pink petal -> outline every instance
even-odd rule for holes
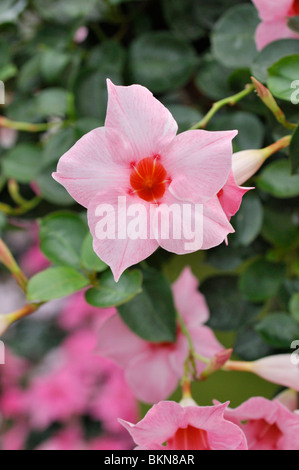
[[[237,213],[241,205],[244,194],[252,188],[245,188],[241,187],[236,184],[234,176],[232,172],[231,172],[227,181],[222,190],[218,193],[218,197],[221,205],[226,215],[229,219]]]
[[[121,367],[125,368],[129,363],[132,360],[137,356],[143,353],[147,350],[147,343],[136,335],[127,327],[117,313],[104,322],[98,334],[98,345],[97,352],[103,356],[110,358],[116,361]]]
[[[136,356],[135,360],[132,360],[125,371],[126,380],[132,389],[136,397],[140,400],[147,403],[156,403],[167,398],[174,392],[183,373],[183,369],[184,363],[188,354],[188,345],[186,340],[182,337],[181,344],[175,343],[169,346],[165,345],[151,345],[146,353]]]
[[[261,397],[253,397],[248,400],[235,409],[227,408],[225,414],[225,418],[230,420],[236,423],[238,422],[250,420],[260,420],[265,419],[270,425],[276,422],[278,415],[278,411],[277,407],[275,403],[265,398]]]
[[[213,331],[209,327],[205,326],[201,326],[190,329],[190,334],[196,353],[204,357],[211,358],[217,353],[223,350],[224,348],[218,341]],[[206,365],[199,361],[197,361],[197,373],[200,374],[206,367]]]
[[[109,265],[117,282],[125,269],[147,258],[158,248],[158,244],[156,240],[150,238],[150,226],[148,205],[139,198],[137,202],[135,197],[120,191],[111,189],[97,195],[90,203],[88,207],[88,221],[91,232],[93,236],[93,246],[94,250],[103,261]],[[110,234],[111,238],[99,239],[97,234],[98,230],[97,224],[104,219],[97,215],[97,208],[102,207],[106,206],[105,214],[104,218],[111,229]],[[134,228],[130,223],[137,215],[140,222],[137,231],[145,229],[141,236],[145,239],[133,239],[132,231]],[[141,211],[140,214],[129,216],[128,212],[130,207],[138,202]],[[119,197],[124,197],[126,208],[119,206]],[[118,213],[125,215],[118,217]]]
[[[65,187],[70,194],[77,202],[86,207],[99,191],[108,188],[124,187],[128,184],[131,171],[130,162],[132,158],[132,151],[127,141],[117,132],[111,129],[102,127],[93,130],[84,136],[67,152],[60,158],[57,168],[57,172],[52,175],[55,180]]]
[[[271,382],[299,391],[299,366],[291,362],[291,355],[287,354],[283,354],[281,355],[276,355],[263,358],[256,361],[252,363],[252,369],[254,373]]]
[[[182,133],[176,137],[161,159],[161,163],[163,164],[172,180],[169,190],[179,198],[186,201],[200,202],[204,202],[217,194],[219,190],[223,187],[228,177],[232,167],[232,139],[237,135],[237,131],[225,131],[213,132],[201,130],[193,130]]]
[[[157,100],[155,99],[150,91],[144,87],[139,85],[133,85],[128,87],[116,86],[109,80],[107,80],[108,92],[108,105],[105,126],[114,128],[123,135],[131,144],[133,151],[133,159],[138,160],[161,153],[166,146],[173,140],[177,132],[178,127],[170,112]]]
[[[282,18],[288,15],[290,11],[293,4],[294,0],[252,0],[258,11],[259,15],[262,20],[269,21]]]
[[[198,326],[203,324],[209,320],[209,310],[204,297],[198,290],[198,279],[193,274],[190,267],[186,267],[176,281],[172,286],[173,293],[174,295],[175,305],[178,311],[183,318],[185,323],[190,329],[194,326]]]
[[[163,203],[155,209],[160,212],[162,221],[169,218],[169,207],[175,204],[176,208],[173,217],[170,221],[170,227],[174,226],[178,232],[170,231],[169,237],[163,237],[163,232],[161,228],[161,220],[157,230],[159,245],[167,251],[179,254],[191,253],[200,249],[209,249],[222,243],[229,233],[233,233],[234,230],[222,209],[217,197],[216,196],[202,206],[203,217],[200,217],[199,207],[195,204],[181,201],[176,198],[168,192],[164,194]],[[188,209],[188,218],[183,216],[186,206]],[[180,231],[181,237],[177,236]]]
[[[290,29],[287,25],[286,18],[281,18],[283,19],[278,20],[263,22],[258,25],[256,32],[256,41],[258,50],[262,49],[269,44],[277,40],[282,39],[292,38],[299,39],[299,35]]]

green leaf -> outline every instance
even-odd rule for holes
[[[89,280],[82,275],[81,273],[70,267],[53,267],[39,273],[32,278],[30,280],[28,284],[27,297],[29,301],[48,301],[59,298],[65,297],[82,289],[89,285]]]
[[[250,321],[258,312],[256,306],[249,303],[238,289],[238,278],[235,276],[216,276],[208,279],[201,284],[200,291],[205,297],[208,304],[211,316],[208,323],[211,328],[223,331],[230,331],[238,328],[248,321]]]
[[[44,78],[50,83],[55,81],[64,71],[66,67],[69,63],[71,59],[71,56],[67,54],[53,49],[48,50],[44,51],[41,57],[41,72]]]
[[[273,208],[265,206],[264,209],[264,222],[262,230],[262,236],[272,244],[279,247],[290,248],[298,246],[299,240],[297,217],[296,211],[288,209],[282,204]]]
[[[53,115],[63,117],[67,112],[68,97],[68,93],[66,90],[59,88],[48,88],[40,92],[35,98],[35,104],[37,113],[42,116],[49,116]]]
[[[253,242],[257,237],[261,230],[263,222],[263,207],[258,196],[256,194],[252,194],[248,193],[243,199],[242,204],[238,212],[232,220],[232,224],[236,232],[233,236],[234,240],[234,245],[247,246]]]
[[[16,180],[21,183],[28,183],[34,180],[37,176],[41,167],[42,160],[41,159],[41,149],[35,145],[30,143],[24,143],[18,145],[6,154],[5,158],[2,159],[2,168],[4,175],[8,178],[12,178]]]
[[[174,30],[178,36],[192,40],[198,39],[206,33],[201,26],[200,3],[193,0],[163,0],[162,4],[163,6],[163,11],[166,21],[170,28]]]
[[[265,131],[264,127],[260,119],[254,114],[247,112],[240,111],[236,112],[226,113],[219,117],[216,117],[212,123],[208,127],[209,130],[238,130],[238,134],[234,140],[234,150],[237,151],[245,150],[249,148],[260,148],[263,142]]]
[[[151,32],[137,38],[133,43],[130,50],[130,63],[129,65],[131,77],[133,82],[142,84],[155,93],[160,93],[179,88],[185,85],[189,80],[197,63],[197,58],[194,49],[186,42],[176,37],[175,35],[168,32]]]
[[[299,326],[293,318],[288,315],[284,313],[273,313],[269,315],[260,321],[255,327],[258,332],[264,340],[270,345],[276,348],[284,348],[289,349],[292,342],[299,337]]]
[[[297,15],[298,16],[294,16],[290,18],[289,17],[287,24],[290,29],[296,33],[299,34],[299,16]]]
[[[212,52],[217,60],[227,67],[250,67],[257,53],[254,36],[256,28],[259,22],[257,11],[252,5],[238,5],[225,12],[215,26],[212,35]]]
[[[81,248],[87,233],[87,226],[80,216],[78,214],[70,212],[58,212],[42,218],[39,223],[40,227],[40,248],[46,257],[56,264],[77,267],[81,267],[81,260],[80,258]]]
[[[212,56],[208,55],[204,59],[200,67],[196,77],[196,84],[202,93],[214,100],[219,100],[231,95],[232,91],[228,83],[228,80],[231,74],[232,70],[226,67],[222,64],[215,60]]]
[[[299,323],[299,293],[296,293],[292,295],[292,296],[289,303],[289,309],[293,319],[298,323]]]
[[[107,308],[105,307],[119,306],[129,301],[142,291],[141,284],[142,286],[142,276],[141,271],[136,270],[132,271],[128,271],[123,274],[118,282],[115,282],[111,271],[109,270],[100,278],[98,287],[95,287],[88,290],[85,295],[86,301],[90,304],[96,307]]]
[[[86,236],[82,246],[81,253],[81,262],[84,268],[85,268],[91,271],[101,272],[107,269],[108,267],[98,256],[94,251],[93,248],[93,241],[92,236],[89,232]]]
[[[68,127],[57,132],[50,138],[47,141],[44,147],[43,154],[43,169],[54,163],[56,164],[61,156],[71,148],[75,144],[78,139],[77,133],[74,128]]]
[[[267,344],[265,342],[253,327],[250,326],[243,328],[238,332],[234,346],[234,353],[238,355],[242,360],[250,361],[254,361],[260,358],[268,356],[273,354],[273,349]]]
[[[176,337],[176,315],[171,287],[163,275],[157,271],[153,270],[148,270],[144,272],[143,291],[132,300],[117,308],[123,320],[132,331],[145,340],[152,342],[174,342]]]
[[[293,54],[299,53],[299,41],[296,39],[283,39],[281,40],[272,42],[260,51],[258,55],[254,61],[251,68],[252,74],[256,79],[263,83],[266,83],[269,75],[268,72],[268,68],[284,57]]]
[[[279,160],[269,164],[262,172],[257,178],[257,183],[259,188],[275,197],[280,198],[290,198],[295,197],[299,195],[299,175],[291,175],[290,170],[289,162],[286,160]]]
[[[27,5],[27,1],[25,0],[1,0],[0,11],[0,24],[11,23],[15,23],[17,20],[19,15],[23,12]]]
[[[251,263],[242,274],[240,278],[240,287],[243,294],[252,302],[262,302],[276,295],[284,279],[286,272],[285,265],[278,263],[274,263],[263,259],[259,259]]]
[[[72,0],[71,2],[67,2],[64,0],[51,0],[51,2],[44,0],[34,0],[34,5],[40,15],[47,20],[62,23],[67,23],[73,21],[78,18],[82,18],[90,16],[90,18],[94,20],[99,19],[101,13],[106,11],[108,8],[104,0],[85,0],[83,3],[82,0]]]
[[[45,168],[38,176],[36,179],[36,182],[39,189],[42,197],[47,201],[54,204],[62,206],[68,206],[74,204],[74,200],[68,193],[65,188],[55,181],[52,176],[52,172],[56,171],[56,167],[51,166]]]
[[[291,166],[292,174],[294,174],[299,173],[299,126],[298,126],[292,138],[290,146],[290,153],[289,157],[290,157]],[[299,86],[299,81],[298,84]]]
[[[176,104],[166,104],[167,108],[172,114],[178,125],[178,133],[183,132],[188,130],[194,125],[202,119],[203,115],[198,110],[192,107]]]
[[[298,104],[297,100],[299,93],[298,94],[299,83],[298,79],[299,75],[299,54],[293,54],[283,58],[271,66],[268,70],[269,74],[268,82],[268,87],[272,93],[275,97],[280,99],[292,102],[294,104]]]

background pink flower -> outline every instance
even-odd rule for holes
[[[256,42],[259,50],[263,49],[268,44],[279,39],[292,38],[299,39],[299,35],[290,29],[287,24],[288,18],[299,15],[299,4],[298,0],[252,0],[258,10],[260,17],[262,21],[258,27],[256,33]]]
[[[189,352],[188,342],[178,324],[176,343],[150,343],[135,335],[123,322],[119,315],[115,314],[104,323],[99,333],[99,353],[116,361],[125,371],[125,376],[136,397],[145,402],[154,403],[168,397],[176,389],[179,379],[183,376],[184,364]],[[185,268],[178,280],[173,284],[173,290],[175,305],[185,324],[191,336],[195,350],[199,354],[210,358],[223,348],[216,339],[211,329],[203,325],[209,318],[209,312],[204,297],[197,291],[198,281],[193,275],[190,268]],[[197,373],[200,374],[206,366],[197,360]]]
[[[135,425],[122,420],[120,421],[128,431],[139,448],[145,450],[243,450],[247,450],[247,445],[245,436],[240,428],[232,423],[224,419],[224,414],[227,404],[209,407],[191,406],[184,407],[175,402],[165,401],[153,406],[142,420]]]
[[[299,450],[299,442],[298,438],[299,430],[299,415],[291,411],[277,400],[271,401],[261,397],[253,397],[234,410],[228,408],[225,412],[224,416],[241,427],[247,438],[249,450]]]

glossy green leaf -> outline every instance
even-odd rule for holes
[[[118,282],[115,282],[111,271],[110,270],[103,274],[99,281],[99,286],[91,288],[87,291],[85,296],[88,303],[96,307],[107,308],[105,307],[119,306],[129,301],[142,291],[142,272],[137,270],[124,272]]]
[[[133,300],[118,307],[118,311],[122,318],[129,328],[139,336],[144,339],[151,342],[174,342],[176,338],[176,314],[170,285],[162,274],[154,270],[149,270],[144,272],[144,279],[142,287],[142,293],[138,294]]]
[[[79,272],[72,268],[68,267],[53,267],[39,273],[32,278],[30,280],[28,284],[27,297],[29,301],[48,301],[60,298],[65,297],[82,289],[89,285],[89,280]]]
[[[251,263],[243,273],[240,278],[240,287],[243,294],[252,302],[262,302],[276,295],[284,279],[286,272],[285,265],[278,263],[273,263],[263,259],[259,259]]]

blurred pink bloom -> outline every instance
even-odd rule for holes
[[[66,421],[74,415],[83,413],[85,409],[87,397],[87,392],[86,388],[75,374],[66,367],[46,375],[38,376],[34,378],[28,391],[28,412],[30,416],[31,423],[34,428],[43,429],[47,427],[55,421]]]
[[[166,401],[153,406],[142,420],[135,425],[125,421],[121,420],[120,421],[130,434],[140,450],[247,450],[247,445],[245,435],[239,427],[224,419],[224,414],[227,404],[206,407],[196,406],[182,406],[176,402]],[[162,445],[166,442],[166,446]]]
[[[72,424],[58,433],[53,437],[47,441],[38,446],[35,450],[42,451],[76,451],[84,449],[82,432],[80,428],[76,425]]]
[[[99,353],[116,361],[125,371],[125,376],[136,397],[145,402],[152,403],[165,399],[174,391],[183,373],[184,364],[189,352],[188,342],[178,326],[176,343],[151,343],[141,339],[128,328],[116,313],[106,321],[99,333]],[[195,350],[198,354],[210,358],[223,349],[210,328],[202,325],[209,319],[209,312],[204,297],[197,291],[198,281],[193,275],[190,268],[185,268],[178,280],[173,284],[173,290],[175,305],[183,319],[192,339]],[[197,360],[197,369],[198,375],[205,369],[205,365]]]
[[[261,397],[253,397],[235,409],[227,409],[224,414],[225,418],[240,426],[247,438],[249,450],[299,450],[299,415],[292,412],[277,400],[271,401]]]
[[[123,430],[118,421],[118,418],[131,421],[136,421],[139,415],[137,403],[133,393],[126,383],[123,370],[119,369],[115,364],[111,363],[110,366],[113,372],[110,375],[102,385],[100,393],[94,395],[90,402],[89,411],[93,418],[99,420],[104,423],[106,431],[121,433]]]
[[[39,247],[39,246],[35,245],[26,252],[23,256],[21,262],[21,266],[24,272],[31,276],[49,267],[50,263],[48,259],[44,256]]]
[[[103,437],[95,438],[88,443],[86,447],[87,447],[86,450],[96,451],[99,450],[132,450],[133,446],[133,443],[130,438],[126,440],[127,439],[114,437]]]
[[[259,50],[263,49],[268,44],[279,39],[292,38],[299,39],[299,35],[290,29],[287,24],[288,18],[299,15],[299,0],[252,0],[258,10],[260,17],[262,21],[258,27],[256,33],[256,42]]]
[[[109,308],[105,309],[93,307],[87,303],[84,296],[85,292],[84,291],[80,291],[69,298],[66,303],[63,310],[58,318],[58,322],[60,327],[66,330],[72,330],[81,326],[89,324],[97,329],[106,318],[116,312],[115,308]]]
[[[12,387],[18,385],[20,381],[27,371],[29,367],[28,362],[24,359],[17,356],[13,354],[11,350],[7,346],[5,349],[5,365],[0,367],[0,388]]]
[[[95,129],[83,137],[59,160],[57,171],[52,177],[64,186],[76,201],[88,209],[89,226],[94,238],[94,249],[98,256],[110,266],[117,281],[126,268],[139,262],[151,255],[159,246],[171,252],[182,254],[200,249],[207,249],[222,243],[228,234],[234,231],[220,205],[217,194],[225,184],[232,168],[232,140],[238,131],[211,132],[200,130],[193,130],[176,135],[178,127],[170,112],[144,87],[137,85],[127,87],[115,86],[108,80],[108,106],[105,127]],[[185,248],[186,240],[182,238],[178,240],[171,236],[167,240],[157,234],[161,231],[157,225],[151,232],[149,220],[151,208],[154,214],[168,212],[171,205],[175,204],[182,209],[185,203],[190,204],[191,220],[195,219],[195,204],[203,204],[203,241],[198,239],[196,247],[189,250]],[[142,224],[145,228],[146,235],[145,239],[132,239],[127,237],[127,221],[119,219],[114,239],[97,239],[96,229],[99,218],[97,208],[107,204],[113,208],[106,215],[113,224],[118,208],[119,196],[125,197],[128,212],[132,205],[138,203],[144,210]],[[175,223],[181,229],[182,221],[177,219]],[[157,238],[152,238],[155,231]]]
[[[82,26],[78,28],[73,38],[75,43],[79,44],[83,42],[84,42],[87,37],[89,33],[89,31],[87,27],[86,26]]]
[[[29,433],[29,429],[27,423],[20,421],[13,425],[8,431],[4,432],[1,436],[1,450],[7,451],[12,450],[16,451],[20,451],[24,449],[24,445]]]
[[[0,127],[0,146],[4,148],[4,149],[8,149],[13,148],[18,138],[18,132],[17,130],[8,128]]]
[[[20,415],[25,412],[26,408],[26,392],[25,392],[19,388],[15,387],[4,388],[0,397],[0,414],[4,417],[9,419],[14,417],[18,417]]]

